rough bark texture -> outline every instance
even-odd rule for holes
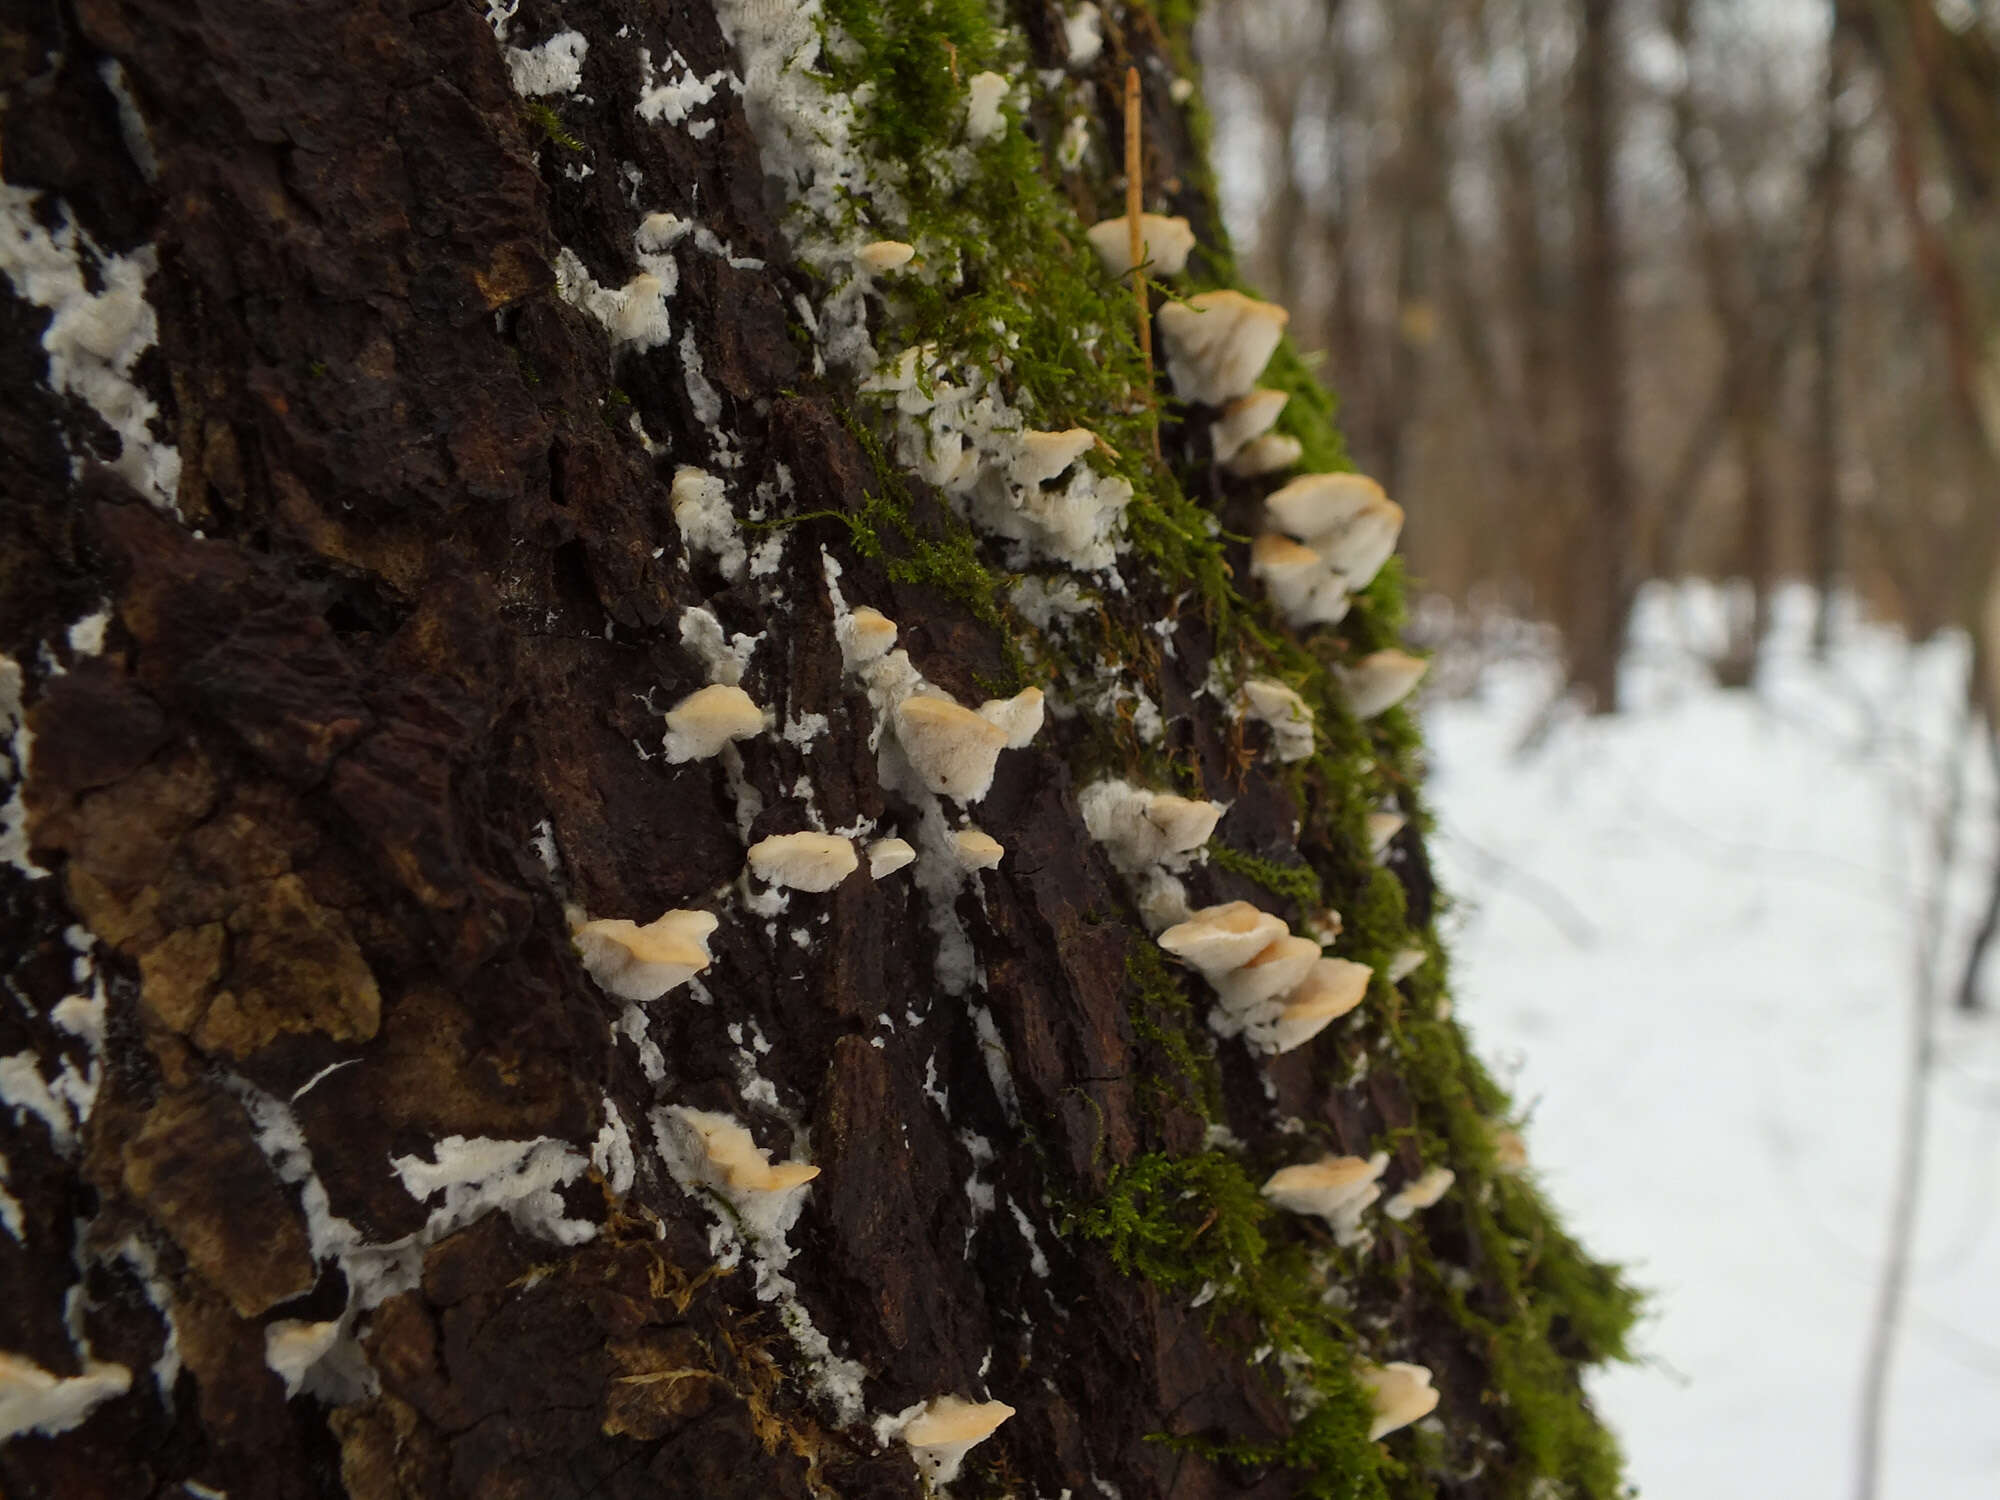
[[[1357,1024],[1267,1063],[1222,1043],[1217,1137],[1173,1076],[1173,1042],[1132,977],[1157,950],[1075,803],[1119,734],[1078,715],[1007,755],[976,819],[1008,852],[951,902],[984,974],[982,994],[940,991],[937,914],[911,876],[854,877],[767,920],[746,906],[745,844],[804,827],[910,829],[921,813],[880,781],[868,705],[844,675],[824,557],[836,559],[847,604],[879,606],[930,681],[973,704],[1019,669],[1003,628],[852,528],[884,483],[851,382],[818,373],[797,300],[811,297],[737,92],[717,88],[700,134],[644,118],[632,102],[647,65],[702,80],[739,66],[708,4],[523,0],[510,28],[524,49],[568,28],[588,39],[580,92],[544,103],[517,95],[489,17],[471,3],[11,0],[0,8],[0,168],[50,242],[73,229],[86,292],[151,245],[157,340],[128,368],[179,475],[152,497],[101,410],[58,379],[48,298],[0,278],[0,626],[16,781],[0,888],[4,956],[0,1352],[49,1381],[121,1367],[130,1384],[16,1432],[0,1452],[9,1497],[919,1496],[907,1451],[840,1414],[796,1316],[863,1369],[870,1417],[948,1393],[1009,1401],[1019,1414],[969,1460],[959,1494],[1519,1494],[1543,1475],[1602,1492],[1600,1451],[1529,1400],[1582,1414],[1574,1362],[1614,1352],[1617,1336],[1581,1310],[1622,1296],[1473,1145],[1474,1123],[1503,1107],[1435,1006],[1438,977],[1377,987]],[[1390,1184],[1452,1149],[1462,1188],[1420,1227],[1387,1224],[1332,1285],[1355,1354],[1428,1363],[1445,1393],[1442,1427],[1334,1461],[1288,1446],[1305,1416],[1266,1345],[1279,1300],[1199,1299],[1130,1256],[1091,1213],[1144,1165],[1193,1161],[1213,1139],[1262,1174],[1326,1150],[1395,1152]],[[1415,827],[1375,866],[1359,820],[1382,797],[1418,812],[1409,745],[1343,722],[1340,756],[1286,778],[1204,687],[1228,625],[1184,580],[1136,566],[1104,616],[1143,659],[1182,789],[1227,797],[1230,860],[1189,875],[1194,903],[1249,897],[1302,926],[1311,916],[1242,871],[1302,871],[1338,907],[1394,899],[1369,960],[1428,937],[1432,891]],[[670,1104],[734,1114],[780,1159],[806,1153],[822,1168],[791,1238],[796,1301],[758,1296],[750,1264],[718,1264],[720,1211],[676,1182],[659,1151],[655,1111]],[[666,762],[659,713],[709,678],[680,628],[691,605],[761,639],[742,684],[784,726],[825,716],[824,732],[744,740],[737,785],[724,759]],[[720,914],[704,981],[641,1007],[609,999],[579,966],[564,908],[645,921],[670,907]],[[633,225],[655,211],[693,220],[721,245],[679,248],[671,347],[622,349],[555,289],[559,246],[612,286],[634,275]],[[743,461],[729,483],[798,521],[764,574],[732,582],[682,540],[668,498],[676,464],[712,462],[717,407]],[[1106,49],[1086,70],[1110,133],[1125,62],[1145,68],[1150,182],[1220,243],[1158,25],[1111,6]],[[1206,422],[1171,421],[1167,457],[1240,530],[1261,493],[1205,465]],[[1336,1252],[1316,1226],[1264,1219],[1261,1233],[1323,1279]],[[1014,6],[1030,66],[1064,66],[1062,13]],[[948,517],[913,480],[909,548],[951,540]],[[335,1326],[332,1347],[287,1390],[282,1344]],[[1118,197],[1087,165],[1063,182],[1086,222]],[[1195,1220],[1169,1248],[1194,1263],[1223,1229]],[[1385,640],[1365,608],[1326,659]],[[451,1152],[478,1148],[502,1164],[451,1179]]]

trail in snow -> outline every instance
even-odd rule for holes
[[[1591,1388],[1629,1451],[1631,1477],[1648,1500],[1760,1500],[1849,1494],[1862,1353],[1884,1243],[1921,907],[1936,876],[1930,837],[1964,693],[1967,645],[1952,637],[1913,647],[1892,631],[1850,621],[1828,666],[1809,661],[1810,598],[1782,596],[1774,647],[1755,693],[1710,686],[1698,653],[1718,642],[1723,603],[1713,588],[1649,591],[1639,610],[1626,679],[1632,711],[1610,721],[1559,720],[1530,752],[1516,753],[1559,679],[1548,655],[1531,651],[1484,667],[1476,694],[1428,708],[1441,877],[1454,895],[1457,1013],[1531,1113],[1531,1160],[1587,1243],[1657,1295],[1638,1344],[1648,1363],[1599,1375]],[[2000,1493],[2000,963],[1995,966],[1995,1012],[1982,1022],[1945,1021],[1910,1311],[1896,1365],[1883,1500],[1989,1500]],[[1948,1003],[1991,862],[1996,791],[1984,755],[1969,759],[1942,992]]]

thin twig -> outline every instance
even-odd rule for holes
[[[1128,67],[1125,82],[1125,129],[1126,201],[1129,248],[1140,346],[1145,368],[1148,405],[1153,402],[1153,364],[1149,298],[1144,270],[1145,250],[1142,222],[1143,202],[1143,180],[1141,82],[1138,67]],[[1154,421],[1152,438],[1155,458],[1161,457],[1158,423]]]

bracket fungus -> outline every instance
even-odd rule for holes
[[[775,1195],[792,1193],[821,1174],[818,1166],[802,1162],[771,1163],[767,1150],[758,1146],[749,1130],[728,1115],[677,1106],[668,1112],[698,1143],[702,1154],[704,1179],[740,1203],[746,1195]]]
[[[1369,1431],[1369,1440],[1373,1441],[1429,1415],[1439,1404],[1439,1392],[1431,1386],[1432,1372],[1425,1366],[1402,1362],[1391,1362],[1383,1365],[1361,1364],[1356,1372],[1361,1383],[1368,1388],[1374,1415]]]
[[[1367,814],[1366,825],[1371,857],[1380,860],[1396,837],[1402,832],[1407,823],[1407,818],[1403,814],[1385,811],[1380,811]]]
[[[1265,946],[1246,963],[1211,980],[1226,1009],[1242,1020],[1303,982],[1321,955],[1320,945],[1312,940],[1287,932]]]
[[[1449,1168],[1433,1167],[1403,1187],[1384,1204],[1384,1213],[1392,1220],[1405,1221],[1419,1211],[1434,1206],[1455,1183],[1455,1172]]]
[[[1144,259],[1155,276],[1173,276],[1182,273],[1195,243],[1195,237],[1188,220],[1179,216],[1165,216],[1142,212],[1139,217]],[[1134,269],[1131,253],[1131,223],[1128,215],[1101,221],[1086,231],[1089,242],[1110,274],[1122,278]]]
[[[1089,834],[1105,846],[1115,866],[1130,875],[1163,863],[1181,863],[1207,843],[1226,809],[1225,804],[1150,791],[1120,779],[1107,779],[1087,786],[1078,801]]]
[[[1168,302],[1157,315],[1167,354],[1167,371],[1181,399],[1219,407],[1249,393],[1279,344],[1289,315],[1284,308],[1228,290],[1205,292],[1182,302]]]
[[[1427,671],[1428,663],[1423,659],[1399,650],[1388,649],[1371,653],[1351,667],[1337,667],[1333,669],[1351,711],[1358,719],[1366,720],[1385,712],[1408,696]]]
[[[1210,431],[1214,460],[1226,464],[1252,441],[1269,432],[1290,399],[1286,392],[1267,388],[1257,388],[1228,403],[1219,418],[1211,424]]]
[[[846,669],[852,672],[879,659],[893,647],[898,633],[898,625],[879,611],[869,606],[862,606],[855,609],[838,623],[837,633]]]
[[[896,737],[915,771],[931,793],[969,803],[979,801],[990,788],[999,753],[1008,745],[1009,733],[976,712],[946,698],[919,694],[906,699],[895,709]]]
[[[1384,974],[1389,983],[1397,984],[1423,966],[1428,957],[1427,951],[1421,947],[1411,946],[1399,950],[1385,967]]]
[[[72,1377],[53,1374],[24,1356],[0,1350],[0,1442],[30,1432],[56,1434],[79,1425],[96,1406],[129,1390],[132,1376],[126,1366],[84,1358],[81,1373]]]
[[[1283,920],[1242,900],[1196,910],[1188,919],[1165,930],[1158,938],[1159,945],[1212,980],[1247,964],[1274,941],[1288,934]]]
[[[1302,981],[1284,997],[1282,1007],[1275,1019],[1268,1022],[1268,1039],[1273,1052],[1288,1052],[1310,1040],[1333,1021],[1357,1008],[1365,998],[1374,972],[1366,965],[1338,958],[1320,957]]]
[[[1011,698],[986,700],[976,711],[979,715],[998,728],[1006,735],[1006,749],[1020,749],[1029,744],[1042,727],[1045,716],[1045,696],[1040,688],[1030,687]]]
[[[1272,756],[1282,764],[1310,758],[1314,749],[1314,718],[1311,708],[1297,692],[1280,682],[1270,679],[1251,679],[1243,685],[1238,704],[1243,717],[1264,723],[1272,732]]]
[[[940,1396],[927,1403],[921,1413],[903,1427],[901,1435],[917,1463],[935,1484],[947,1484],[956,1478],[967,1452],[1015,1414],[1015,1408],[1000,1402],[971,1403],[955,1396]]]
[[[1265,502],[1269,524],[1310,545],[1342,579],[1350,592],[1367,586],[1394,551],[1405,518],[1401,507],[1387,497],[1377,482],[1356,473],[1305,474],[1276,490]]]
[[[719,923],[713,914],[697,910],[671,910],[644,927],[624,919],[585,920],[571,934],[585,968],[601,989],[617,998],[636,1001],[652,1001],[706,969],[712,960],[706,942]]]
[[[966,828],[950,835],[953,851],[960,864],[969,870],[983,870],[997,868],[1005,854],[1004,846],[982,830]]]
[[[1018,446],[1009,467],[1009,476],[1014,483],[1027,487],[1037,487],[1057,478],[1085,453],[1094,448],[1098,439],[1092,431],[1080,427],[1057,431],[1025,431],[1019,435]]]
[[[879,880],[911,864],[916,857],[914,848],[905,840],[899,837],[889,837],[873,841],[868,848],[869,870],[871,880]]]
[[[1333,1230],[1337,1244],[1349,1248],[1363,1237],[1360,1221],[1362,1213],[1381,1196],[1378,1180],[1388,1165],[1388,1154],[1379,1152],[1366,1159],[1355,1156],[1328,1156],[1317,1162],[1279,1169],[1261,1188],[1262,1195],[1289,1212],[1322,1217]]]
[[[1224,468],[1238,478],[1254,478],[1274,473],[1297,464],[1303,456],[1303,444],[1299,439],[1288,434],[1266,433],[1249,441],[1232,457],[1225,462]]]
[[[831,891],[857,869],[859,861],[852,840],[829,834],[809,831],[766,837],[748,850],[748,867],[760,878],[773,885],[814,893]]]
[[[730,742],[759,734],[765,727],[764,712],[741,687],[715,683],[689,694],[665,714],[667,733],[663,741],[666,758],[671,765],[710,758]]]
[[[1251,552],[1251,570],[1287,623],[1296,628],[1336,623],[1347,615],[1351,598],[1342,576],[1328,567],[1318,552],[1279,533],[1264,533],[1254,540]]]
[[[914,247],[908,243],[890,240],[870,242],[856,251],[856,259],[870,271],[880,272],[898,269],[906,265],[913,259],[915,252]]]

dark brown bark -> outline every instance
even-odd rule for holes
[[[515,92],[488,18],[474,5],[84,0],[0,9],[5,174],[47,230],[87,233],[86,272],[157,245],[157,343],[131,372],[182,459],[178,485],[148,497],[92,406],[52,388],[47,309],[0,286],[0,651],[19,669],[27,726],[10,753],[26,837],[0,878],[0,1053],[69,1095],[0,1114],[16,1233],[0,1234],[0,1350],[61,1380],[120,1365],[130,1386],[0,1450],[0,1488],[22,1500],[147,1497],[917,1497],[916,1468],[813,1393],[814,1357],[747,1267],[719,1263],[714,1209],[671,1175],[655,1132],[668,1104],[737,1113],[780,1158],[808,1135],[821,1172],[792,1240],[798,1307],[865,1376],[869,1412],[986,1390],[1019,1408],[961,1493],[1287,1496],[1307,1478],[1157,1442],[1271,1446],[1292,1429],[1280,1375],[1245,1358],[1257,1332],[1125,1273],[1065,1221],[1143,1152],[1198,1150],[1203,1121],[1159,1097],[1168,1062],[1134,1027],[1128,958],[1151,940],[1076,808],[1089,727],[1079,719],[1006,756],[977,818],[1008,853],[949,906],[984,972],[984,996],[943,992],[934,912],[908,880],[850,880],[757,921],[741,900],[747,841],[822,822],[913,827],[920,810],[880,782],[867,705],[845,681],[827,578],[893,617],[922,672],[964,701],[1007,670],[1007,641],[972,609],[859,545],[852,527],[882,485],[841,382],[815,373],[793,309],[815,284],[792,260],[740,97],[719,87],[704,132],[651,129],[630,107],[631,81],[666,58],[699,80],[738,66],[710,7],[522,0],[518,36],[587,35],[581,94],[557,123],[587,146],[593,172]],[[1319,779],[1298,800],[1203,689],[1218,641],[1177,581],[1135,571],[1104,623],[1149,652],[1184,789],[1228,797],[1236,847],[1289,866],[1312,850],[1340,904],[1374,887],[1352,794]],[[1292,1119],[1330,1150],[1396,1134],[1398,1172],[1418,1168],[1419,1093],[1363,1040],[1330,1037],[1319,1055],[1221,1059],[1228,1123],[1261,1165],[1297,1155]],[[1438,1493],[1498,1495],[1515,1418],[1483,1399],[1493,1358],[1389,1227],[1364,1270],[1371,1331],[1431,1360],[1459,1413]],[[625,1008],[580,968],[565,908],[642,918],[672,907],[724,910],[704,988]],[[659,711],[709,680],[682,627],[695,607],[760,642],[742,684],[785,725],[824,716],[824,733],[745,740],[739,761],[666,762]],[[559,249],[607,286],[631,279],[641,213],[679,214],[726,247],[679,253],[672,348],[615,351],[602,326],[554,293]],[[732,582],[680,533],[669,500],[676,465],[715,461],[717,418],[787,539],[764,574]],[[1091,74],[1108,103],[1128,61],[1146,77],[1150,172],[1204,226],[1215,217],[1153,31],[1135,22]],[[1496,1328],[1544,1294],[1532,1266],[1491,1264],[1467,1216],[1431,1230]],[[495,1205],[420,1182],[458,1150],[509,1150],[549,1180]],[[289,1393],[273,1349],[345,1315],[356,1341]],[[1429,926],[1429,872],[1413,832],[1391,861],[1417,931]],[[1213,864],[1188,877],[1195,904],[1272,895]],[[1038,66],[1065,60],[1053,10],[1020,6]],[[146,130],[142,171],[104,65],[114,60]],[[1587,1337],[1558,1327],[1564,1399]],[[942,510],[914,485],[912,526],[934,541]],[[1206,426],[1191,420],[1166,434],[1184,469]],[[1256,497],[1222,486],[1235,525]]]

